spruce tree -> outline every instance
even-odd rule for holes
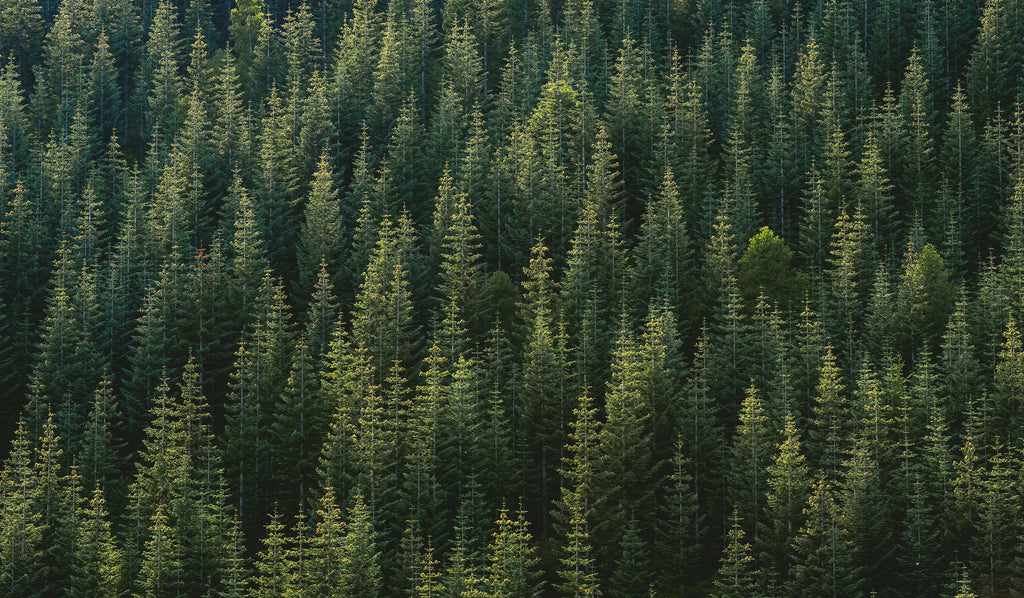
[[[112,532],[102,490],[97,486],[92,493],[88,505],[83,508],[76,538],[68,594],[77,598],[81,597],[112,598],[123,595],[125,588],[126,579],[121,551]]]
[[[520,420],[517,424],[521,435],[517,442],[524,454],[527,477],[526,496],[531,497],[531,511],[540,510],[541,528],[539,533],[543,538],[550,532],[547,513],[556,497],[556,473],[561,466],[560,459],[564,442],[564,422],[568,421],[572,393],[566,384],[566,363],[568,359],[564,338],[558,322],[558,307],[556,302],[555,285],[551,278],[551,261],[544,246],[538,243],[533,250],[533,257],[528,268],[524,270],[524,302],[521,307],[527,335],[524,341],[524,359],[522,379]]]
[[[853,566],[853,545],[841,507],[837,504],[832,485],[819,480],[812,487],[806,510],[806,521],[794,541],[794,554],[796,561],[790,589],[794,596],[848,596],[852,598],[863,595],[859,588],[858,572]]]
[[[41,543],[47,530],[44,518],[42,490],[38,485],[33,465],[32,441],[22,418],[16,431],[10,452],[5,460],[3,469],[0,473],[0,483],[3,487],[2,506],[3,569],[0,573],[0,583],[14,595],[31,595],[38,587],[37,571],[44,565],[44,551],[46,546]]]
[[[336,280],[341,275],[343,232],[343,218],[329,163],[324,155],[321,155],[311,186],[309,196],[304,209],[304,218],[298,238],[296,259],[299,272],[299,289],[301,293],[310,293],[314,288],[320,269],[325,269],[329,276]]]
[[[360,495],[356,495],[354,504],[347,515],[349,520],[342,553],[344,565],[341,576],[340,584],[342,596],[375,598],[382,589],[380,554],[377,547],[377,533],[373,526],[369,510]]]
[[[753,386],[748,388],[740,408],[739,422],[732,442],[728,480],[729,500],[732,507],[734,521],[745,521],[753,541],[757,544],[760,531],[762,512],[765,508],[765,495],[768,488],[765,472],[768,465],[771,442],[767,421],[758,390]]]
[[[715,578],[713,591],[711,595],[717,598],[754,598],[759,595],[758,591],[760,570],[755,570],[755,558],[750,554],[751,546],[743,541],[745,536],[741,517],[734,511],[731,525],[728,535],[728,542],[721,557],[721,563]]]
[[[528,530],[528,524],[523,511],[519,511],[515,519],[510,518],[508,510],[503,506],[499,509],[494,531],[488,549],[488,564],[486,569],[484,585],[489,596],[496,598],[529,598],[540,595],[543,583],[538,580],[536,548],[533,544],[532,536]]]
[[[572,486],[563,486],[561,490],[560,521],[562,540],[559,576],[562,581],[557,588],[563,595],[577,597],[598,594],[598,581],[592,549],[590,530],[593,524],[590,520],[594,511],[597,488],[597,460],[601,430],[591,399],[585,393],[580,396],[577,408],[573,412],[574,419],[569,437],[571,443],[568,448],[570,456],[564,474]]]

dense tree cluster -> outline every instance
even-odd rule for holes
[[[1023,0],[592,1],[397,0],[5,0],[0,11],[0,593],[9,596],[431,597],[628,596],[805,597],[1013,596],[1024,593],[1024,32]]]

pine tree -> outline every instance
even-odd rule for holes
[[[761,137],[761,121],[757,110],[760,100],[761,84],[755,51],[748,43],[742,47],[735,75],[736,87],[730,113],[724,164],[727,179],[723,193],[730,196],[730,202],[735,212],[733,217],[734,233],[738,239],[750,239],[755,233],[759,203],[754,187],[755,169],[762,160],[759,144]]]
[[[953,596],[953,598],[977,598],[977,595],[971,589],[970,579],[965,566],[959,563],[956,586],[956,592]]]
[[[713,591],[711,595],[717,598],[753,598],[759,595],[758,591],[760,570],[752,569],[756,566],[754,557],[750,555],[751,545],[743,542],[744,536],[742,520],[734,510],[731,527],[728,533],[728,543],[721,557],[721,563],[715,578]]]
[[[383,393],[401,393],[400,389],[387,390],[377,385],[364,383],[357,392],[354,388],[349,391],[355,396],[347,397],[347,402],[355,413],[354,431],[352,439],[354,451],[352,455],[356,462],[356,488],[365,495],[371,520],[377,527],[388,528],[384,523],[396,509],[394,504],[398,481],[397,468],[400,456],[399,447],[399,431],[403,422],[398,419],[401,414],[392,409]],[[405,385],[400,372],[396,364],[384,385],[393,387]]]
[[[897,315],[896,322],[900,325],[897,331],[896,345],[908,363],[913,363],[915,354],[921,350],[933,352],[938,348],[938,339],[951,310],[954,297],[948,269],[936,250],[928,243],[921,249],[912,239],[909,244],[901,278],[899,282],[896,310]]]
[[[650,406],[645,399],[646,382],[641,353],[627,319],[621,324],[612,359],[612,370],[605,397],[605,420],[600,433],[600,450],[597,464],[603,480],[598,496],[604,504],[599,523],[595,521],[593,525],[596,531],[600,526],[600,536],[611,533],[612,545],[617,544],[626,521],[633,518],[645,521],[652,519],[654,514],[647,512],[646,506],[653,503],[653,480],[652,469],[655,465],[652,449],[653,438]]]
[[[903,384],[902,364],[890,358],[889,372],[882,381],[867,362],[862,366],[854,396],[860,415],[860,428],[853,433],[851,453],[847,461],[843,490],[844,508],[852,541],[855,545],[854,564],[859,567],[859,574],[866,588],[872,589],[885,586],[892,575],[890,568],[898,548],[896,530],[882,522],[893,520],[891,512],[903,510],[906,492],[900,478],[901,468],[897,451],[899,444],[897,418],[901,417],[897,407],[906,399]]]
[[[772,68],[766,87],[766,102],[768,106],[767,140],[764,149],[764,163],[762,169],[766,191],[765,195],[767,214],[772,224],[777,223],[777,229],[783,238],[792,241],[794,235],[798,203],[796,201],[799,191],[800,179],[796,173],[796,157],[791,150],[793,146],[794,124],[789,114],[788,94],[783,67],[777,63]]]
[[[77,532],[69,590],[69,596],[76,597],[114,598],[124,594],[126,579],[122,555],[113,535],[105,504],[103,491],[97,486],[93,491],[87,507],[82,510],[80,523]]]
[[[711,378],[713,374],[709,366],[708,334],[705,327],[698,338],[691,375],[685,391],[686,402],[681,409],[680,423],[684,432],[680,434],[680,447],[689,460],[690,474],[695,503],[691,521],[693,541],[698,542],[713,532],[716,521],[722,513],[726,449],[723,426],[718,416],[718,406],[711,392]],[[677,474],[676,484],[685,483]]]
[[[341,576],[340,585],[343,597],[364,597],[375,598],[382,589],[381,568],[380,563],[381,555],[377,548],[377,533],[373,527],[369,510],[360,495],[357,495],[353,506],[348,515],[349,521],[342,554],[344,565]]]
[[[570,246],[563,290],[564,317],[570,332],[570,343],[577,347],[575,359],[581,384],[596,388],[602,387],[608,360],[608,348],[613,333],[611,327],[616,308],[627,299],[623,291],[630,273],[618,222],[620,210],[621,186],[617,174],[617,164],[602,128],[594,145],[594,154],[587,168],[586,187],[580,212]]]
[[[528,485],[526,496],[532,497],[531,510],[541,510],[541,537],[546,537],[549,532],[549,525],[546,514],[556,497],[557,472],[564,442],[564,425],[569,415],[568,405],[572,394],[566,383],[566,362],[568,358],[559,324],[554,282],[551,278],[551,261],[544,246],[539,244],[534,247],[530,265],[524,271],[524,300],[521,309],[527,330],[524,345],[525,350],[522,379],[520,420],[517,425],[521,435],[516,444],[525,452]]]
[[[667,590],[681,585],[688,570],[692,568],[694,562],[699,555],[699,544],[694,540],[702,524],[694,518],[697,512],[696,503],[697,496],[692,485],[693,479],[689,460],[683,449],[684,441],[681,433],[669,462],[670,468],[664,479],[664,499],[658,529],[658,540],[654,554],[655,569],[659,571],[656,581],[657,587]]]
[[[201,32],[197,32],[192,44],[191,58],[188,70],[188,88],[181,101],[184,106],[180,134],[174,148],[184,156],[182,170],[187,179],[185,192],[189,206],[189,218],[182,224],[192,247],[201,247],[209,243],[213,228],[214,208],[207,191],[207,179],[212,178],[210,158],[209,110],[206,89],[209,85],[207,46]]]
[[[648,141],[654,134],[649,119],[644,116],[655,108],[644,104],[645,87],[649,84],[642,75],[648,71],[650,58],[643,45],[638,46],[630,32],[624,32],[614,64],[609,70],[605,120],[612,153],[619,157],[623,193],[627,217],[632,215],[632,204],[647,185],[643,165],[649,162],[651,145]]]
[[[421,559],[421,565],[415,576],[413,583],[413,591],[411,595],[417,598],[435,598],[438,596],[443,596],[447,589],[441,578],[440,563],[433,558],[433,548],[429,542]]]
[[[225,574],[221,582],[221,595],[227,598],[241,598],[248,595],[248,585],[250,572],[247,566],[247,560],[240,527],[236,522],[230,531],[228,536],[230,544],[229,549],[229,555],[225,569]]]
[[[564,474],[572,486],[562,486],[560,511],[561,531],[563,538],[561,563],[564,568],[558,574],[562,581],[558,588],[563,595],[578,597],[598,594],[598,581],[592,550],[590,529],[592,525],[590,520],[594,510],[597,488],[597,462],[601,430],[591,398],[584,393],[580,396],[577,408],[573,412],[574,419],[569,436],[570,443],[568,450],[570,458],[566,464]]]
[[[292,581],[299,591],[308,592],[312,595],[330,596],[336,595],[345,567],[343,551],[345,547],[346,526],[332,488],[328,487],[324,490],[314,515],[315,531],[309,539],[308,545],[299,548],[304,549],[302,570],[292,574],[300,577]],[[292,560],[296,560],[301,555],[295,555]]]
[[[973,431],[969,430],[960,447],[961,459],[955,460],[952,465],[952,492],[954,503],[951,524],[956,533],[962,537],[973,537],[976,531],[979,496],[981,492],[981,479],[982,473],[978,460]]]
[[[448,388],[446,384],[449,366],[439,346],[433,344],[423,362],[425,370],[422,375],[423,380],[409,409],[407,470],[403,477],[403,497],[413,522],[432,532],[436,530],[440,538],[447,515],[442,507],[448,490],[439,484],[438,438],[436,432],[442,407],[447,399]]]
[[[98,384],[103,368],[102,361],[95,344],[96,336],[94,328],[99,319],[95,281],[91,271],[76,269],[68,243],[63,242],[55,261],[52,277],[52,286],[45,317],[41,322],[40,339],[37,361],[30,378],[31,394],[50,407],[61,427],[61,433],[67,444],[66,455],[77,453],[81,440],[81,432],[86,414],[84,408],[87,398]]]
[[[1019,36],[1022,27],[1012,15],[1015,6],[996,0],[991,0],[984,3],[981,10],[980,27],[966,71],[967,90],[979,122],[985,122],[994,114],[1000,105],[1009,107],[1015,94],[1013,74],[1021,68],[1021,52]]]
[[[812,488],[806,511],[806,522],[794,541],[795,564],[793,580],[790,586],[793,595],[806,596],[844,596],[855,597],[863,595],[859,589],[858,571],[852,566],[853,546],[844,516],[834,497],[834,492],[831,485],[819,480]]]
[[[182,83],[178,74],[181,59],[179,46],[180,42],[179,25],[175,16],[177,11],[169,2],[163,1],[158,4],[154,18],[150,26],[146,50],[145,73],[151,80],[144,83],[149,87],[148,102],[152,117],[152,123],[148,129],[148,134],[167,140],[174,140],[181,118],[179,105],[182,95]]]
[[[284,525],[280,523],[280,516],[275,512],[271,516],[266,526],[266,532],[261,541],[262,548],[256,557],[254,564],[254,575],[251,595],[261,598],[274,598],[286,596],[289,580],[289,570],[286,556],[287,542],[284,532]]]
[[[483,536],[477,523],[483,523],[475,517],[480,497],[474,488],[461,495],[451,534],[451,545],[448,556],[448,562],[443,575],[442,580],[448,591],[455,595],[474,595],[481,591],[483,580],[484,555],[483,550]]]
[[[714,214],[708,209],[716,175],[716,165],[712,158],[714,139],[709,119],[707,101],[695,78],[683,74],[678,56],[673,54],[670,66],[670,83],[666,111],[672,139],[677,147],[679,169],[677,181],[683,211],[687,216],[696,247],[703,246],[710,237]],[[659,165],[663,168],[675,165],[670,163]]]
[[[565,508],[568,522],[563,552],[565,556],[560,560],[564,569],[559,571],[559,576],[564,582],[557,587],[564,596],[580,597],[599,595],[598,575],[593,571],[593,559],[591,552],[590,536],[587,530],[588,523],[583,504],[583,498],[578,490],[563,491]]]
[[[231,249],[231,270],[230,299],[233,310],[238,314],[238,329],[242,331],[247,329],[252,318],[250,311],[254,309],[254,305],[262,280],[269,269],[269,265],[258,226],[253,204],[239,176],[235,175],[228,197],[226,207],[233,210],[234,224],[230,245]]]
[[[538,560],[524,511],[519,511],[516,519],[511,519],[506,508],[502,506],[498,512],[498,518],[495,522],[496,527],[488,548],[489,562],[486,569],[484,585],[489,596],[496,598],[528,598],[540,595],[543,582],[538,581],[536,568]]]
[[[297,124],[288,111],[287,99],[278,94],[276,87],[272,87],[267,102],[267,109],[260,128],[258,151],[255,161],[257,170],[254,174],[254,209],[271,267],[277,272],[284,273],[293,267],[292,252],[298,230],[297,221],[299,217],[297,206],[300,187],[299,157],[295,144]]]
[[[280,283],[271,280],[269,274],[265,274],[259,289],[255,290],[249,313],[251,318],[239,342],[229,386],[224,451],[230,477],[237,481],[235,497],[239,504],[239,515],[244,523],[243,530],[253,533],[269,502],[270,458],[270,429],[273,419],[275,402],[286,387],[292,347],[292,331],[290,317]]]
[[[224,52],[222,62],[215,75],[212,109],[211,150],[213,154],[213,171],[223,173],[243,172],[242,168],[248,168],[250,159],[248,113],[243,102],[243,84],[239,79],[239,70],[245,74],[246,68],[237,69],[234,52]],[[211,195],[217,197],[227,192],[231,182],[225,176],[216,178],[211,183]],[[244,51],[236,43],[234,50],[240,53]]]
[[[859,176],[853,195],[864,214],[867,226],[873,237],[878,255],[889,255],[896,244],[895,231],[897,225],[892,185],[884,164],[881,145],[873,132],[869,131],[865,144],[865,151],[857,168]],[[923,223],[923,215],[918,215],[916,220]]]
[[[138,589],[134,595],[158,598],[176,596],[180,591],[180,571],[181,567],[180,554],[181,546],[174,529],[169,524],[164,504],[158,504],[152,516],[148,534],[149,538],[146,542],[142,555],[142,567],[139,574]]]
[[[782,442],[777,445],[777,452],[767,470],[767,482],[768,488],[765,505],[765,520],[762,546],[765,550],[769,574],[773,574],[777,583],[784,585],[792,578],[794,561],[790,547],[805,521],[804,509],[810,490],[810,479],[800,441],[800,434],[792,414],[786,413],[785,426],[781,431]]]
[[[646,284],[648,297],[663,297],[677,307],[678,313],[683,313],[688,307],[684,298],[691,267],[690,249],[686,226],[686,218],[679,188],[676,184],[672,169],[665,167],[663,180],[657,192],[648,203],[643,219],[634,258],[641,281]]]
[[[965,258],[968,263],[975,263],[988,249],[988,231],[978,230],[978,214],[986,208],[974,204],[973,197],[977,185],[979,148],[974,129],[974,123],[965,94],[958,88],[952,99],[952,106],[944,133],[940,160],[942,192],[946,199],[944,230],[951,229],[959,236],[953,241],[966,252]],[[978,238],[979,242],[968,244],[962,242],[967,238]]]
[[[756,544],[760,532],[762,512],[765,508],[765,495],[768,487],[764,472],[768,465],[771,442],[766,418],[757,388],[753,387],[748,388],[740,408],[739,423],[736,429],[731,449],[730,469],[728,479],[729,501],[732,506],[734,522],[740,520],[745,521]]]
[[[826,82],[827,77],[819,43],[815,37],[811,35],[797,57],[791,96],[791,117],[793,121],[793,148],[796,153],[796,169],[801,178],[810,171],[818,150],[817,143],[824,125],[821,121],[824,107]]]
[[[320,269],[325,269],[329,276],[337,281],[341,273],[343,233],[343,218],[329,163],[325,155],[321,155],[304,210],[304,218],[297,245],[296,256],[299,273],[299,289],[304,292],[309,292],[313,289]]]
[[[124,464],[120,452],[123,446],[117,430],[122,426],[121,415],[113,392],[112,376],[107,372],[97,387],[87,420],[81,454],[78,461],[83,477],[83,487],[102,488],[107,495],[122,499],[123,485],[120,474]]]
[[[44,565],[44,551],[46,547],[42,542],[46,527],[44,512],[40,509],[43,498],[33,466],[32,442],[22,418],[18,425],[11,448],[0,474],[0,483],[3,489],[0,505],[3,524],[0,528],[2,535],[3,570],[0,574],[0,583],[14,595],[31,595],[38,587],[37,571]]]
[[[1013,498],[1017,475],[1012,471],[1011,457],[996,449],[990,458],[979,487],[976,530],[970,550],[974,560],[969,564],[978,577],[980,593],[985,596],[996,596],[1010,586],[1011,564],[1017,556],[1018,541],[1014,534],[1010,531],[1020,515],[1020,508]]]
[[[53,127],[57,137],[64,137],[69,132],[73,115],[83,102],[85,89],[85,44],[76,26],[75,19],[79,17],[75,4],[62,4],[46,34],[42,50],[41,62],[35,70],[39,83],[36,87],[36,97],[33,103],[38,118],[42,119],[46,131]],[[25,6],[26,24],[32,26],[31,6]]]
[[[390,365],[396,361],[402,364],[410,364],[417,349],[415,345],[415,323],[412,317],[413,308],[409,278],[412,273],[411,239],[407,234],[407,220],[401,221],[396,225],[386,218],[380,224],[378,241],[372,252],[357,295],[352,318],[352,340],[355,346],[367,352],[375,377],[376,383],[380,384],[387,377]]]
[[[1022,351],[1020,333],[1012,315],[1006,326],[1003,343],[995,368],[992,398],[997,428],[994,432],[1001,441],[1010,445],[1015,444],[1019,436],[1019,424],[1021,417],[1021,396],[1024,371],[1024,355]]]
[[[900,91],[899,99],[901,115],[907,126],[907,139],[906,152],[898,157],[902,176],[900,185],[908,205],[901,211],[905,214],[912,210],[915,215],[914,220],[920,222],[922,227],[931,232],[940,224],[934,221],[938,208],[937,185],[938,173],[935,161],[932,109],[932,91],[924,61],[917,51],[910,54]]]
[[[469,330],[480,330],[480,323],[473,320],[480,308],[480,287],[482,283],[483,273],[479,262],[480,238],[476,228],[473,207],[464,193],[455,193],[452,179],[446,174],[442,176],[434,217],[434,236],[440,238],[438,244],[440,281],[438,287],[440,294],[436,320],[438,324],[438,340],[446,348],[447,356],[452,363],[469,348]]]
[[[850,408],[831,347],[827,347],[820,369],[817,390],[812,408],[812,426],[809,430],[808,451],[812,463],[826,480],[838,481],[848,444],[852,427],[849,421]]]
[[[843,209],[837,220],[827,261],[828,265],[825,283],[825,311],[828,316],[825,320],[830,330],[830,336],[838,346],[846,348],[839,357],[843,369],[851,376],[860,359],[860,323],[864,315],[867,274],[872,253],[868,241],[868,225],[864,213],[859,209],[852,214]]]
[[[318,330],[315,311],[307,324],[307,331],[296,343],[286,385],[274,410],[275,418],[271,430],[273,440],[271,457],[279,496],[287,512],[292,512],[292,506],[303,508],[315,481],[317,461],[326,436],[330,413],[323,400],[321,360],[326,357],[327,343],[333,321],[321,322],[323,330]],[[319,288],[327,302],[322,306],[333,320],[334,310],[330,302],[328,284]],[[321,270],[321,281],[327,281],[325,271]],[[319,306],[312,304],[311,310]],[[316,338],[319,332],[323,338]]]

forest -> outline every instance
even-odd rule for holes
[[[792,598],[1012,597],[1024,589],[1024,0],[3,0],[0,11],[0,596],[20,597],[401,598],[643,597]]]

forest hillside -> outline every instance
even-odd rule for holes
[[[23,597],[700,597],[791,598],[1024,596],[1024,0],[158,0],[3,0],[0,11],[0,596]]]

